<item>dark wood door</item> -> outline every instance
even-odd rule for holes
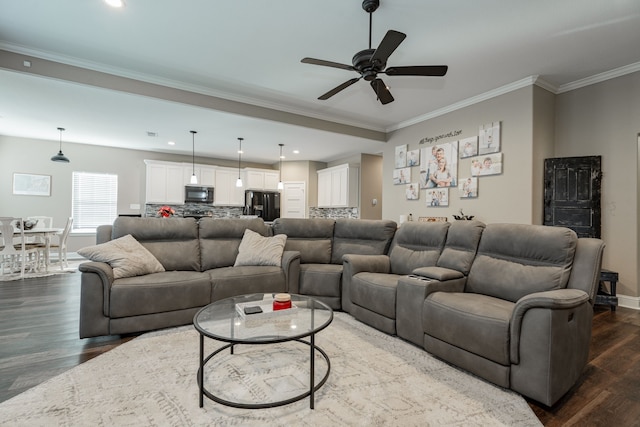
[[[600,201],[601,187],[601,156],[558,158],[545,159],[544,220],[544,225],[563,226],[573,229],[581,237],[593,237],[600,238],[601,230],[601,205]]]

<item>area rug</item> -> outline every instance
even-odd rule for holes
[[[309,409],[309,398],[279,408],[259,409],[240,409],[223,406],[205,398],[204,407],[199,409],[196,376],[198,365],[198,333],[190,326],[145,334],[0,404],[0,424],[16,426],[99,426],[190,426],[263,425],[294,426],[535,426],[541,425],[523,398],[515,393],[495,386],[432,357],[418,347],[368,327],[345,313],[335,313],[334,322],[316,336],[316,343],[329,354],[331,366],[328,381],[315,394],[315,409]],[[301,343],[285,343],[276,345],[238,346],[233,356],[224,350],[206,372],[205,382],[211,391],[231,400],[267,401],[304,390],[308,383],[309,348]],[[327,369],[322,357],[317,357],[316,377],[321,378]],[[210,352],[222,345],[206,339],[206,351]]]
[[[69,266],[62,269],[56,264],[52,264],[47,271],[25,272],[24,278],[20,276],[20,272],[9,273],[3,274],[5,275],[0,274],[0,282],[13,281],[25,279],[47,277],[62,274],[74,273],[78,271],[78,267],[82,262],[86,262],[88,260],[84,260],[80,261],[69,261]]]

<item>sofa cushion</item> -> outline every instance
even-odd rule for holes
[[[572,230],[560,227],[514,224],[488,224],[483,232],[475,259],[470,270],[465,292],[478,293],[508,300],[513,302],[530,293],[566,288],[569,278],[577,244],[577,236]]]
[[[288,218],[277,218],[272,225],[274,235],[283,234],[287,235],[287,241],[285,247],[285,251],[296,251],[300,252],[301,260],[301,264],[308,264],[313,263],[318,264],[331,262],[332,243],[335,221],[330,219],[310,219]]]
[[[371,311],[391,319],[396,319],[396,292],[399,275],[380,273],[361,272],[352,277],[350,290],[350,294],[352,303],[365,308]]]
[[[160,263],[154,256],[131,235],[127,235],[98,245],[82,248],[76,252],[80,255],[93,261],[107,263],[112,267],[114,279],[138,276],[165,271],[164,267]]]
[[[281,267],[271,266],[239,266],[237,267],[223,267],[210,270],[206,272],[209,276],[211,281],[211,301],[215,301],[226,298],[239,295],[258,293],[287,292],[285,275]]]
[[[194,218],[150,218],[118,217],[114,222],[112,230],[112,238],[115,239],[130,234],[155,256],[167,271],[174,270],[183,270],[200,271],[200,246],[198,236],[198,227]]]
[[[302,264],[300,267],[300,293],[306,295],[316,296],[341,297],[341,282],[343,269],[343,265],[327,264]]]
[[[510,320],[515,304],[508,301],[483,295],[476,294],[445,292],[434,292],[425,299],[423,310],[423,327],[426,334],[449,344],[503,365],[510,365],[509,349],[510,339]]]
[[[445,245],[437,262],[437,266],[459,271],[465,275],[469,273],[473,261],[485,226],[483,222],[462,220],[453,222],[448,230]]]
[[[234,266],[258,266],[263,265],[278,266],[282,266],[282,256],[287,238],[287,235],[279,235],[271,237],[265,237],[247,228],[238,249],[238,254]]]
[[[200,261],[203,271],[214,268],[234,266],[238,253],[238,249],[247,228],[263,236],[270,236],[270,231],[261,218],[244,219],[232,218],[217,219],[211,218],[203,218],[198,221],[201,253]]]
[[[396,233],[390,248],[390,258],[391,272],[395,274],[411,274],[415,269],[423,267],[435,266],[437,262],[445,243],[448,229],[451,223],[446,222],[407,222],[402,225]]]
[[[397,228],[397,224],[394,221],[388,220],[337,219],[335,223],[333,246],[331,258],[331,263],[336,264],[342,264],[342,257],[346,254],[379,255],[386,254],[390,245]]]
[[[209,276],[205,273],[186,271],[168,271],[157,273],[115,280],[110,290],[109,311],[109,317],[116,318],[166,312],[204,306],[210,303],[211,286]]]

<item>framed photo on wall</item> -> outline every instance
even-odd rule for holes
[[[51,176],[49,175],[30,174],[22,173],[13,173],[13,195],[51,196]]]
[[[496,153],[500,151],[500,122],[495,122],[483,125],[479,127],[479,143],[478,154],[481,155],[485,154]]]
[[[408,200],[418,200],[419,198],[419,187],[417,182],[406,184],[405,192],[407,201]]]
[[[409,150],[407,153],[407,166],[409,167],[416,166],[420,165],[420,149],[415,149],[417,150]]]
[[[411,179],[411,168],[406,167],[408,168],[394,169],[393,174],[393,181],[394,185],[406,184],[410,183]]]
[[[449,205],[449,188],[437,188],[433,189],[426,189],[426,205],[430,207],[445,207]]]
[[[459,149],[460,151],[459,155],[460,159],[466,158],[473,157],[478,155],[478,136],[474,136],[472,137],[459,140]]]
[[[468,177],[460,180],[460,183],[458,187],[460,198],[478,198],[478,177]]]
[[[400,145],[395,147],[395,168],[405,168],[407,165],[407,144],[403,144],[405,145]]]

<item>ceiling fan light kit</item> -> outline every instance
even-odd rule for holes
[[[385,74],[389,76],[433,76],[440,77],[445,75],[448,69],[447,65],[429,66],[403,66],[386,68],[388,58],[393,53],[406,37],[406,34],[393,30],[389,30],[384,37],[379,46],[375,49],[371,48],[372,28],[372,15],[379,6],[379,0],[363,0],[362,7],[369,15],[369,48],[356,53],[352,59],[352,65],[348,65],[324,60],[306,57],[301,60],[302,63],[324,66],[359,72],[360,77],[351,79],[320,96],[318,100],[326,100],[362,79],[369,82],[379,101],[384,105],[394,101],[387,85],[379,78],[377,74]]]

